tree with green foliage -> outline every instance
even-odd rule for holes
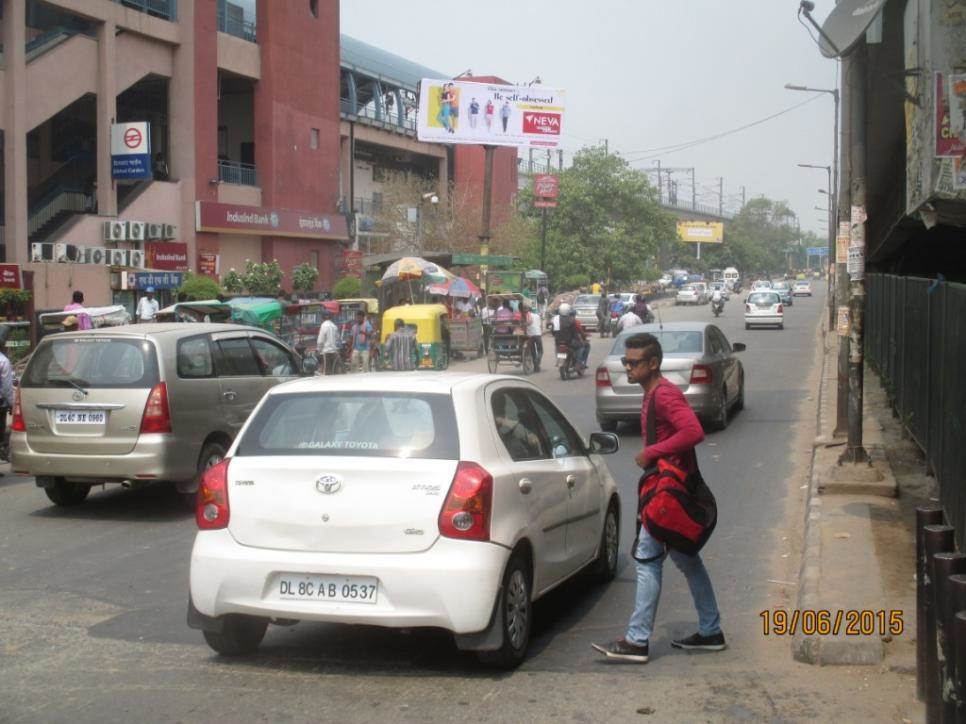
[[[304,293],[308,293],[314,290],[317,281],[319,277],[319,272],[316,268],[305,262],[295,267],[292,274],[293,286],[293,291]]]
[[[644,278],[647,270],[653,266],[659,240],[675,236],[674,217],[661,208],[656,190],[649,182],[644,172],[630,167],[627,161],[606,151],[603,147],[590,147],[577,152],[571,167],[559,173],[558,207],[549,212],[545,270],[556,287],[573,287],[587,284],[594,280],[635,281]],[[535,232],[520,254],[528,267],[539,267],[540,255],[539,227],[534,223]],[[538,219],[541,213],[532,207],[532,190],[521,193],[521,206],[532,219]]]
[[[237,294],[244,291],[244,282],[242,278],[234,268],[231,268],[222,280],[223,287],[228,294]]]
[[[337,299],[358,298],[361,292],[361,282],[359,278],[354,276],[345,276],[338,280],[334,286],[332,292],[333,297]]]
[[[281,283],[284,275],[277,260],[257,263],[247,259],[245,272],[242,276],[242,282],[247,293],[254,296],[276,296],[281,293]]]
[[[215,280],[204,275],[190,273],[187,273],[183,283],[179,289],[179,299],[183,295],[189,301],[195,301],[215,299],[221,293],[221,289]]]

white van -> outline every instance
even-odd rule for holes
[[[737,269],[733,267],[727,267],[723,273],[723,279],[730,288],[735,289],[740,279],[740,275]]]

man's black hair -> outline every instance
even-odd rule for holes
[[[644,358],[656,357],[660,363],[663,361],[663,351],[660,342],[653,334],[647,333],[640,333],[630,336],[626,341],[626,349],[644,349]]]
[[[83,292],[79,290],[75,290],[72,294],[72,302],[74,303],[83,304],[84,300],[84,296]]]

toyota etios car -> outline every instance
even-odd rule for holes
[[[458,648],[479,651],[484,660],[504,666],[517,665],[525,656],[531,629],[533,601],[584,569],[607,581],[617,572],[620,503],[616,486],[599,454],[616,452],[617,436],[595,432],[587,444],[551,401],[536,387],[517,378],[486,375],[394,373],[296,381],[273,388],[256,408],[224,460],[206,472],[199,488],[196,516],[199,529],[191,556],[189,626],[200,628],[212,649],[227,655],[251,652],[260,644],[270,619],[308,620],[396,627],[439,627],[453,632]]]

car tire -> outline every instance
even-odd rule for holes
[[[778,329],[781,330],[785,329],[784,328],[783,322],[778,325]]]
[[[616,503],[612,501],[607,509],[601,534],[600,549],[597,557],[591,565],[591,574],[599,583],[606,583],[616,578],[619,556],[619,541],[620,535],[618,507]]]
[[[607,432],[613,433],[617,431],[619,422],[616,420],[604,420],[599,422],[599,426],[602,431]]]
[[[746,331],[751,329],[751,324],[747,323],[745,323],[745,329]]]
[[[745,406],[745,385],[744,374],[742,373],[739,380],[739,393],[735,403],[734,404],[734,410],[739,411],[743,410]]]
[[[224,617],[223,626],[220,632],[205,630],[203,634],[206,641],[210,647],[218,653],[225,656],[237,656],[252,653],[257,650],[266,633],[268,623],[268,619],[238,614],[229,614]]]
[[[195,489],[192,491],[178,491],[184,505],[193,509],[196,503],[197,493],[202,477],[207,470],[223,460],[228,450],[221,443],[215,442],[208,442],[203,448],[199,456],[195,481]]]
[[[44,491],[47,496],[56,506],[67,507],[78,505],[84,502],[90,493],[91,486],[84,484],[75,484],[69,483],[63,478],[56,478],[55,482],[53,486],[44,488]]]
[[[726,429],[729,421],[728,416],[729,409],[727,399],[727,389],[722,387],[721,394],[722,394],[721,405],[712,423],[713,429],[717,431],[722,431]]]
[[[506,567],[496,605],[497,625],[502,626],[503,642],[501,648],[491,651],[481,651],[478,655],[483,663],[502,669],[511,669],[517,667],[525,658],[529,642],[532,623],[531,577],[530,568],[524,556],[518,552],[512,555]]]

